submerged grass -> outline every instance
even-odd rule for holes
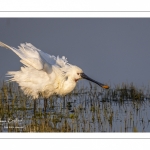
[[[54,96],[49,98],[46,104],[44,101],[42,97],[35,101],[29,97],[25,96],[16,84],[12,83],[7,84],[3,82],[0,87],[0,131],[3,132],[149,132],[150,128],[149,124],[150,120],[149,110],[150,104],[150,94],[148,88],[139,89],[132,84],[123,84],[115,86],[113,89],[108,90],[104,90],[96,86],[90,84],[90,88],[86,87],[78,87],[71,93],[64,97]]]

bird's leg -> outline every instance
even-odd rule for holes
[[[47,116],[46,112],[47,104],[47,98],[44,98],[44,113],[45,125],[47,125]]]
[[[44,112],[46,112],[47,104],[47,98],[44,98]]]
[[[34,99],[34,116],[36,112],[36,99]]]
[[[65,109],[66,103],[66,99],[64,95],[63,100],[63,109]]]

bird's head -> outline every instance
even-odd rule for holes
[[[73,81],[77,82],[78,80],[82,79],[81,75],[83,72],[84,71],[80,68],[76,66],[71,66],[71,70],[69,71],[68,76],[70,76],[71,77]]]
[[[71,72],[70,73],[72,74],[70,74],[73,80],[76,82],[81,79],[85,79],[93,82],[97,84],[103,88],[105,89],[109,89],[109,86],[96,81],[89,77],[84,73],[82,69],[76,66],[72,66]]]

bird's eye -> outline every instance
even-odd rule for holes
[[[79,75],[79,73],[76,74]]]

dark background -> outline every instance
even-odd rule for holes
[[[10,18],[0,18],[0,41],[1,41],[11,46],[16,47],[23,42],[27,42],[31,43],[35,46],[43,51],[52,55],[67,56],[69,63],[76,65],[82,68],[87,75],[103,83],[107,83],[112,85],[121,84],[122,82],[129,83],[133,82],[136,85],[142,86],[145,85],[149,85],[150,81],[150,22],[150,18],[33,18]],[[0,78],[3,80],[7,71],[19,70],[21,65],[19,57],[14,53],[6,49],[0,47]]]

